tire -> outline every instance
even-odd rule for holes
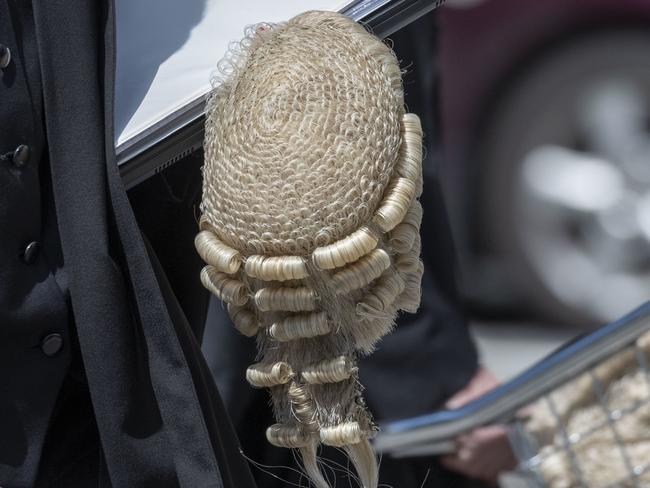
[[[538,147],[558,147],[589,156],[603,157],[594,141],[587,137],[589,120],[585,115],[593,93],[618,86],[634,87],[645,118],[650,121],[650,35],[637,31],[609,31],[596,33],[566,42],[541,56],[509,85],[482,126],[476,152],[479,168],[477,184],[478,197],[475,210],[480,246],[487,256],[497,259],[505,275],[513,277],[509,286],[512,295],[522,300],[520,304],[542,318],[556,323],[593,326],[617,318],[650,296],[650,245],[647,238],[632,242],[625,241],[617,251],[607,233],[607,245],[622,255],[623,270],[607,272],[613,260],[592,255],[594,261],[584,269],[603,269],[602,280],[588,279],[570,266],[564,270],[560,264],[575,254],[577,264],[582,251],[589,260],[589,252],[603,244],[597,222],[603,221],[599,216],[579,215],[578,224],[563,221],[551,211],[543,208],[538,195],[531,196],[526,170],[531,153]],[[637,285],[624,294],[621,290],[623,271]],[[639,194],[650,191],[650,182],[628,182]],[[639,254],[631,264],[627,262],[628,247]],[[646,277],[649,286],[642,285]],[[552,246],[560,246],[551,252]]]

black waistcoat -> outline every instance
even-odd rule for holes
[[[89,0],[34,1],[33,18],[24,1],[0,0],[0,42],[11,47],[12,61],[2,74],[0,90],[0,150],[9,153],[22,143],[33,147],[28,163],[21,168],[14,167],[14,157],[3,158],[0,170],[0,365],[0,485],[10,488],[28,486],[39,470],[38,459],[43,436],[66,431],[66,425],[47,426],[70,358],[70,341],[77,342],[87,382],[91,420],[96,423],[102,487],[253,487],[249,471],[191,330],[154,256],[145,246],[118,173],[113,146],[114,23],[112,2]],[[57,273],[58,260],[46,258],[55,208],[65,274]],[[43,459],[66,463],[79,453],[43,453]],[[41,255],[25,248],[29,243],[42,240]],[[61,445],[45,438],[46,451]],[[70,413],[56,418],[79,422]],[[50,174],[52,195],[44,184]]]
[[[0,2],[0,66],[0,130],[0,439],[0,484],[11,481],[15,486],[32,486],[50,416],[70,360],[69,324],[70,320],[69,305],[61,272],[61,257],[54,212],[49,194],[48,169],[42,108],[42,94],[37,46],[30,2]]]

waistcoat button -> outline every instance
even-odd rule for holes
[[[0,44],[0,69],[6,69],[9,64],[11,60],[11,53],[10,49],[6,46],[2,44]]]
[[[13,151],[12,161],[15,167],[19,168],[23,168],[27,163],[29,159],[30,155],[30,149],[28,145],[21,144]]]
[[[55,355],[62,349],[63,345],[63,338],[60,334],[56,333],[52,333],[43,338],[41,342],[41,349],[43,353],[47,356],[51,357]]]
[[[33,264],[36,260],[38,256],[39,252],[40,246],[39,242],[33,241],[28,244],[25,249],[23,255],[23,261],[27,264]]]

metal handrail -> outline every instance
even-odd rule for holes
[[[396,456],[432,454],[449,451],[450,440],[473,429],[492,423],[501,423],[513,418],[522,407],[526,406],[631,344],[642,334],[650,329],[650,302],[647,302],[620,319],[566,344],[510,381],[462,407],[452,410],[445,410],[384,424],[373,445],[378,452],[389,453]]]

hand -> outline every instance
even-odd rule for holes
[[[516,461],[509,444],[505,427],[498,425],[494,425],[476,429],[470,433],[456,438],[457,448],[456,454],[441,458],[441,463],[449,469],[469,477],[491,482],[496,482],[500,473],[514,469],[516,465]],[[453,409],[460,407],[498,386],[499,382],[493,374],[484,368],[480,368],[467,386],[447,401],[446,408]]]

